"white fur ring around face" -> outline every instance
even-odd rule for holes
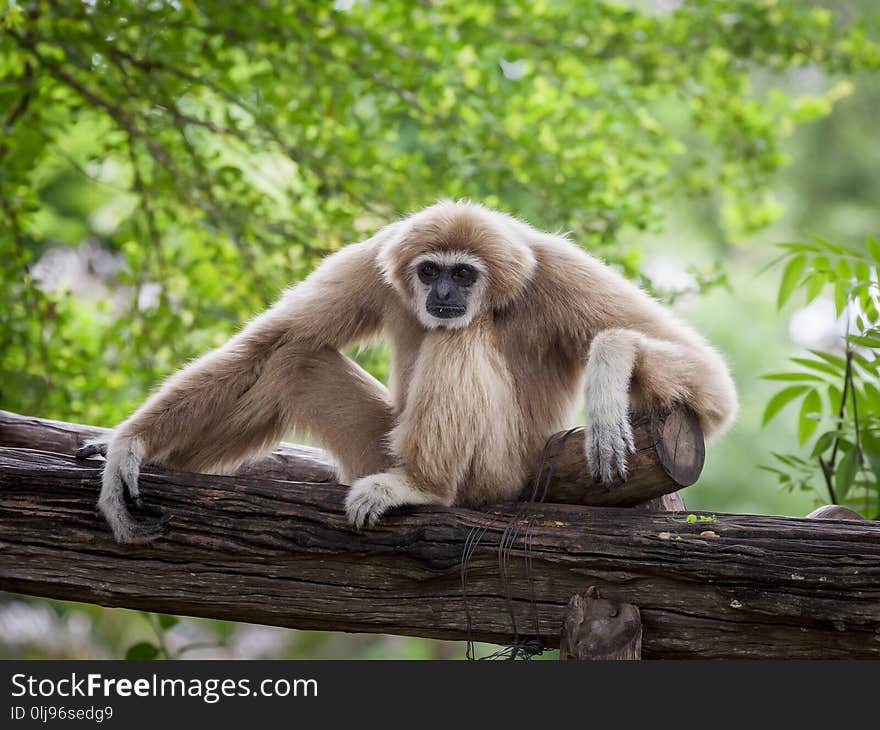
[[[382,515],[391,508],[409,504],[428,504],[438,501],[430,495],[414,488],[406,475],[400,472],[386,472],[367,476],[355,481],[346,497],[345,510],[349,521],[355,528],[360,529],[366,526],[374,526]]]

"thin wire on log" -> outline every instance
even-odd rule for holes
[[[510,644],[489,655],[478,658],[484,660],[503,659],[530,659],[543,653],[544,645],[536,638],[539,634],[539,615],[532,569],[532,546],[534,515],[529,513],[525,503],[521,503],[508,521],[501,535],[498,546],[499,572],[505,599],[511,620],[513,640]],[[523,538],[523,548],[525,575],[530,595],[529,601],[534,619],[534,633],[532,638],[521,637],[517,626],[510,571],[510,557],[524,523],[525,527]],[[571,435],[584,429],[576,427],[562,433],[553,434],[545,443],[528,503],[543,502],[555,472],[558,458]],[[465,610],[467,639],[466,657],[470,660],[477,660],[472,635],[472,621],[467,596],[467,572],[470,559],[484,536],[488,527],[473,527],[468,535],[463,548],[461,567],[461,586]],[[555,446],[555,451],[549,456],[550,450]]]

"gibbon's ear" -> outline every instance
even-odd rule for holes
[[[507,216],[471,203],[444,201],[383,229],[375,237],[379,246],[378,263],[385,279],[407,301],[413,294],[408,267],[419,257],[429,253],[453,250],[466,252],[480,259],[486,267],[488,280],[486,289],[487,305],[493,309],[500,309],[516,299],[532,277],[537,263],[529,241],[530,227]]]

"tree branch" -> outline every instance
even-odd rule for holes
[[[343,485],[173,473],[147,467],[139,482],[147,500],[175,515],[168,536],[150,546],[131,547],[115,545],[94,507],[100,484],[100,462],[78,462],[61,454],[0,447],[0,587],[8,591],[130,608],[311,629],[385,633],[508,643],[514,635],[556,647],[569,597],[594,585],[607,600],[636,605],[643,621],[643,657],[851,658],[880,656],[880,524],[754,516],[716,515],[691,520],[680,514],[542,504],[507,505],[481,511],[435,508],[397,509],[376,528],[360,534],[349,528],[342,509]],[[466,599],[462,587],[463,559],[466,564]]]

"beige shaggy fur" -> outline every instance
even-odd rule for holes
[[[583,391],[586,396],[588,462],[597,476],[608,481],[626,476],[626,455],[633,448],[628,411],[681,402],[694,408],[708,437],[722,431],[735,417],[738,401],[728,369],[719,354],[696,332],[622,276],[563,237],[543,233],[511,217],[469,202],[440,202],[328,257],[306,280],[287,291],[276,305],[256,318],[226,344],[180,370],[112,433],[99,504],[119,541],[136,542],[154,538],[125,508],[125,483],[136,499],[138,469],[143,460],[195,472],[227,470],[273,445],[289,431],[307,433],[333,454],[352,489],[345,508],[356,527],[373,523],[387,509],[404,504],[479,505],[511,499],[535,468],[545,439],[565,426]],[[466,314],[456,319],[436,319],[425,311],[425,291],[414,272],[418,263],[433,258],[444,263],[466,262],[481,272],[469,295]],[[339,350],[381,334],[394,345],[390,392]]]

